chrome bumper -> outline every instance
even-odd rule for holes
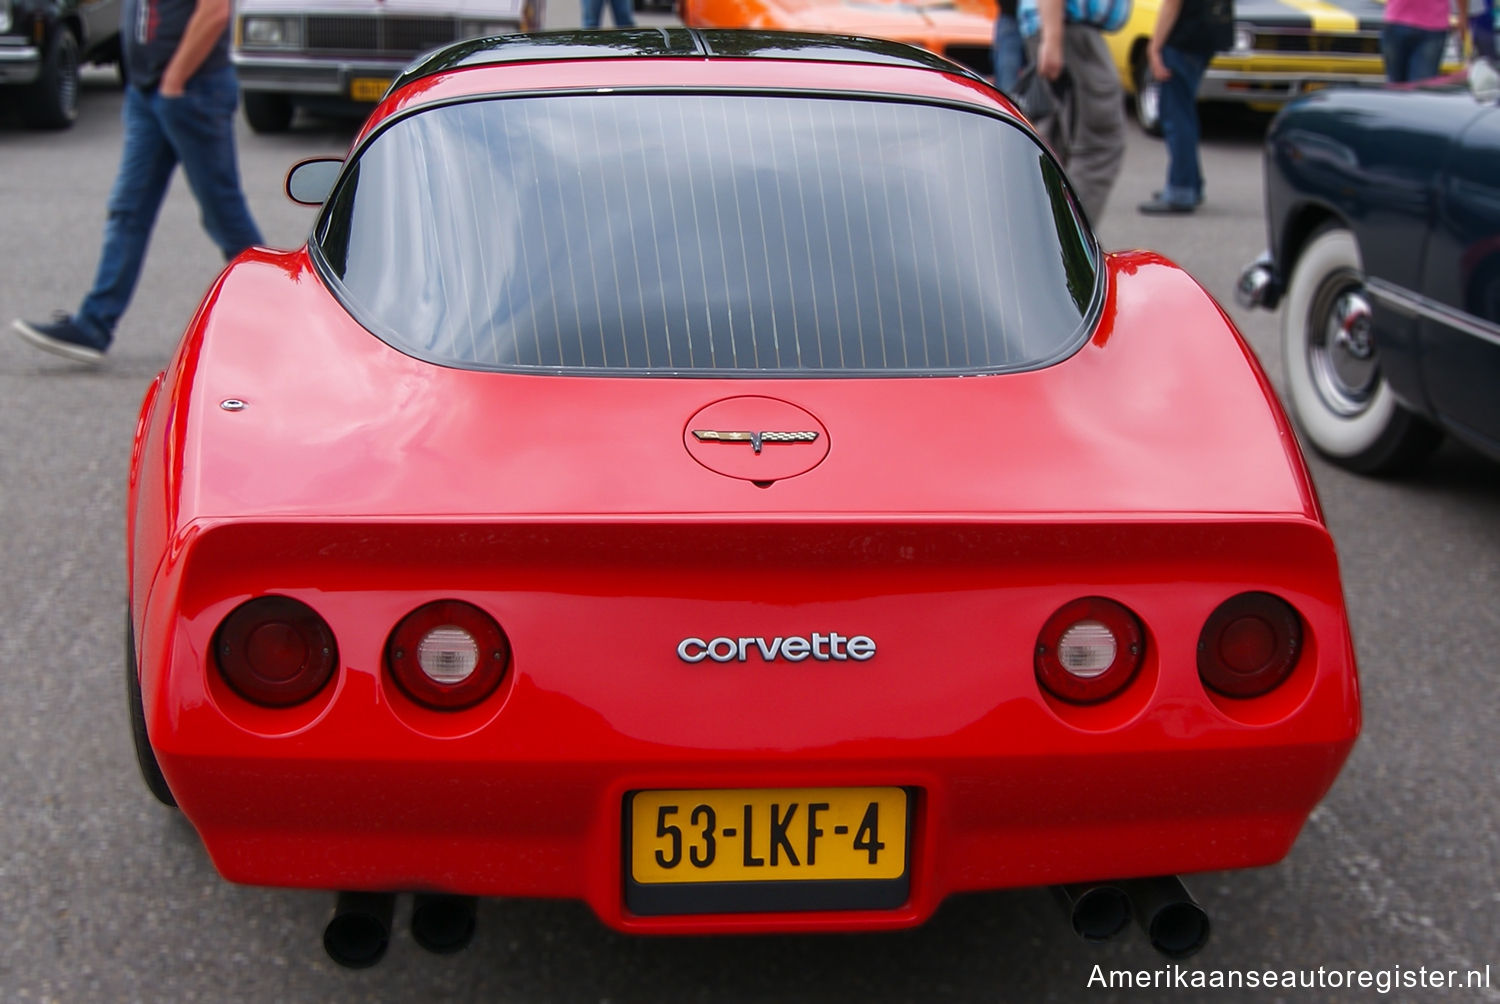
[[[1237,305],[1247,309],[1261,308],[1275,309],[1283,290],[1283,283],[1270,252],[1266,251],[1243,269],[1235,287],[1234,294]]]
[[[289,57],[266,57],[234,53],[233,59],[239,84],[243,90],[349,98],[353,79],[357,78],[390,81],[399,75],[408,63],[408,59],[390,60],[367,59],[363,60],[325,60]]]
[[[32,45],[13,45],[0,42],[0,84],[24,84],[33,82],[40,72],[42,61],[39,49]]]
[[[1277,104],[1284,103],[1304,93],[1332,86],[1351,86],[1378,87],[1385,83],[1382,66],[1377,60],[1372,64],[1378,72],[1334,72],[1320,73],[1313,70],[1290,72],[1259,72],[1243,70],[1207,70],[1201,83],[1198,95],[1199,101],[1223,101]]]

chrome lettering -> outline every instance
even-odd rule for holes
[[[864,635],[847,636],[831,631],[826,633],[815,632],[808,636],[779,636],[768,638],[761,636],[720,636],[707,640],[697,637],[688,637],[677,643],[676,652],[681,661],[696,664],[708,659],[718,663],[749,662],[753,654],[766,663],[779,661],[800,662],[810,658],[816,662],[868,661],[876,655],[877,646],[873,639]]]

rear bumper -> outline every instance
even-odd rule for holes
[[[707,526],[624,527],[387,528],[381,549],[366,526],[223,526],[198,533],[149,589],[137,587],[139,652],[147,731],[169,786],[223,876],[242,883],[303,888],[581,899],[615,929],[644,933],[882,929],[920,924],[952,893],[1258,866],[1280,860],[1336,776],[1360,728],[1355,660],[1326,531],[1312,522],[1234,525],[1210,520],[1163,528],[1068,527],[1065,540],[1091,569],[1110,564],[1136,571],[1099,584],[1095,572],[1058,560],[1057,528],[924,529],[923,561],[893,567],[885,548],[913,539],[897,529],[776,527],[750,536],[760,568],[733,561],[744,539]],[[633,791],[856,788],[905,788],[909,840],[903,899],[860,910],[758,903],[754,911],[645,916],[627,909],[626,804]],[[260,708],[235,695],[214,666],[215,629],[246,596],[277,593],[312,605],[336,637],[338,670],[323,691],[294,708]],[[508,634],[514,661],[496,693],[468,710],[437,712],[411,702],[384,669],[387,638],[414,607],[437,599],[462,599],[492,613]],[[1039,630],[1063,601],[1103,590],[1136,613],[1146,633],[1140,670],[1118,695],[1091,707],[1063,704],[1040,689],[1032,663]],[[1207,691],[1196,668],[1199,633],[1222,600],[1254,586],[1282,594],[1306,621],[1299,662],[1279,688],[1238,701]],[[763,656],[767,637],[872,636],[870,659]],[[689,636],[746,642],[745,661],[683,658],[681,642]],[[829,542],[857,541],[857,561]],[[677,819],[686,832],[695,805],[684,803]],[[1155,555],[1144,582],[1137,554]]]
[[[1348,754],[1357,727],[1351,707],[1330,705],[1312,730],[1306,717],[1280,741],[1233,723],[1191,735],[1174,735],[1170,716],[1132,726],[1129,737],[1081,733],[1040,719],[1037,707],[997,708],[966,735],[929,735],[851,742],[848,749],[675,749],[621,735],[585,709],[551,709],[544,694],[508,694],[509,710],[546,719],[517,743],[493,738],[494,723],[472,735],[414,740],[377,700],[357,702],[347,686],[335,704],[349,703],[300,735],[251,738],[225,721],[212,728],[201,710],[183,709],[183,731],[158,752],[173,791],[225,878],[247,884],[327,889],[440,891],[487,896],[583,899],[612,928],[640,933],[887,929],[923,923],[950,893],[1267,865],[1283,857]],[[908,898],[894,909],[774,911],[646,917],[626,909],[625,804],[630,792],[658,789],[840,787],[902,785],[911,793]],[[1061,743],[1073,748],[1047,753],[1027,748]]]

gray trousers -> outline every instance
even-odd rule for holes
[[[1098,28],[1068,23],[1064,27],[1064,69],[1070,84],[1060,92],[1057,113],[1033,123],[1067,170],[1074,191],[1094,226],[1098,225],[1123,162],[1125,148],[1124,99],[1122,86],[1109,50]],[[1039,37],[1028,39],[1029,58],[1036,60]]]

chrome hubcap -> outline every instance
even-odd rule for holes
[[[1357,274],[1345,272],[1332,277],[1325,285],[1314,304],[1309,326],[1308,363],[1314,386],[1329,409],[1344,417],[1357,416],[1368,408],[1380,382],[1379,364],[1373,341],[1371,309]]]
[[[1142,73],[1142,82],[1137,91],[1136,99],[1138,120],[1144,128],[1154,129],[1159,121],[1160,111],[1160,88],[1156,81],[1151,78],[1148,70]]]

